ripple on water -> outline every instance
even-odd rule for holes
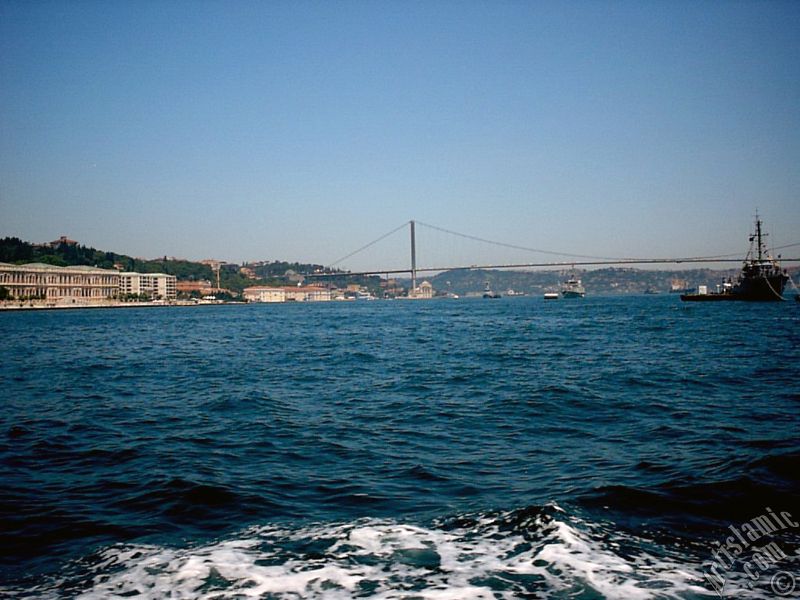
[[[273,527],[290,537],[329,536],[334,545],[352,535],[403,536],[407,526],[423,531],[410,547],[384,541],[379,552],[346,551],[343,541],[329,561],[361,594],[388,597],[399,588],[422,595],[459,594],[514,596],[579,593],[588,570],[570,561],[584,549],[518,527],[508,548],[481,528],[485,518],[500,528],[494,509],[514,509],[556,501],[574,508],[561,531],[590,545],[603,542],[586,523],[610,523],[607,535],[628,534],[639,524],[659,524],[667,534],[707,542],[713,529],[754,517],[765,505],[797,507],[797,409],[800,396],[800,326],[795,305],[688,307],[668,297],[653,299],[613,298],[547,305],[534,298],[499,301],[252,306],[144,311],[73,311],[55,314],[0,314],[7,348],[0,369],[5,395],[0,416],[0,518],[13,534],[3,539],[5,565],[62,576],[61,563],[93,556],[102,564],[72,596],[100,597],[107,592],[152,594],[194,585],[205,592],[280,594],[259,576],[262,560],[282,570],[272,574],[297,594],[322,596],[326,577],[304,579],[318,564],[257,527]],[[629,575],[642,565],[605,546],[596,571],[608,568],[607,588],[593,588],[595,595],[658,597],[651,582]],[[228,569],[223,558],[244,529],[243,538],[276,551],[243,550],[242,572]],[[437,518],[476,513],[473,529],[451,537]],[[383,577],[352,573],[349,566],[372,561]],[[524,567],[507,567],[504,551],[523,557]],[[486,568],[477,550],[500,565],[499,572]],[[453,548],[465,556],[448,564]],[[676,564],[698,564],[686,554]],[[679,590],[691,598],[688,579]],[[252,585],[243,573],[254,567]]]

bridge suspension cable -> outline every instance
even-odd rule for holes
[[[383,273],[412,273],[412,279],[417,271],[426,272],[483,268],[504,268],[549,267],[571,265],[591,266],[633,264],[641,264],[737,262],[741,259],[741,253],[734,253],[709,256],[698,256],[675,258],[652,258],[608,257],[578,254],[533,248],[484,238],[455,231],[418,221],[407,221],[379,237],[329,264],[329,269],[364,251],[408,226],[411,230],[411,269],[378,269],[373,271],[347,272],[352,275],[361,275]],[[462,266],[449,266],[418,268],[415,263],[415,246],[413,229],[415,223],[429,229],[454,236],[495,246],[539,254],[575,259],[562,262],[546,262],[514,263]],[[800,246],[800,242],[773,247],[772,251]],[[788,262],[795,262],[799,259],[782,259]]]
[[[716,254],[712,256],[689,256],[678,259],[657,259],[611,256],[594,256],[587,254],[574,254],[567,252],[558,252],[554,250],[546,250],[491,240],[473,235],[462,233],[420,221],[416,221],[417,225],[470,240],[514,250],[520,250],[537,254],[546,254],[550,256],[564,256],[570,258],[579,258],[589,260],[623,261],[638,262],[657,261],[662,260],[666,262],[683,262],[691,260],[708,261],[719,258],[741,257],[741,252],[732,252],[728,254]],[[800,246],[800,241],[792,244],[786,244],[772,248],[773,251]]]
[[[614,257],[587,255],[534,248],[492,240],[458,232],[416,220],[417,224],[433,230],[471,240],[506,248],[547,255],[590,260],[609,261],[645,262],[659,259],[650,259],[638,257]],[[740,252],[706,256],[695,256],[676,259],[663,259],[667,262],[680,262],[690,260],[707,261],[741,256]],[[776,247],[771,250],[776,250],[800,246],[800,242]]]
[[[404,223],[385,234],[339,259],[329,264],[328,267],[330,268],[334,267],[344,261],[376,244],[409,225],[409,221]]]
[[[433,225],[428,224],[417,220],[416,223],[430,229],[467,239],[501,247],[535,253],[548,255],[596,260],[628,260],[620,257],[605,257],[575,254],[538,249],[512,244],[490,240],[476,236],[457,232]]]

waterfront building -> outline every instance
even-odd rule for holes
[[[177,295],[177,285],[176,276],[160,273],[146,273],[124,272],[119,274],[119,290],[121,296],[132,295],[143,295],[152,300],[166,300],[171,301],[176,299]]]
[[[389,298],[394,298],[406,295],[406,290],[400,281],[395,278],[388,279],[382,280],[381,279],[380,286],[383,291],[383,296]]]
[[[214,287],[210,281],[206,280],[202,280],[198,281],[178,281],[176,284],[176,289],[178,293],[189,295],[193,293],[196,293],[201,296],[210,295],[221,290]]]
[[[288,286],[283,288],[285,289],[285,301],[296,301],[300,302],[307,301],[329,301],[331,298],[330,291],[325,288],[314,286]]]
[[[62,267],[40,263],[17,265],[0,263],[0,286],[6,290],[9,300],[25,300],[50,305],[73,304],[100,304],[118,297],[120,285],[120,274],[116,271],[87,266],[74,266]]]
[[[303,301],[309,301],[313,302],[322,301],[330,301],[332,298],[330,290],[326,288],[318,286],[306,286],[291,289],[299,291],[304,294]]]
[[[243,289],[243,294],[246,301],[251,302],[259,302],[270,303],[283,302],[286,300],[286,296],[284,288],[280,287],[260,286],[254,286]]]
[[[246,300],[250,302],[307,302],[331,301],[331,291],[326,288],[318,286],[291,286],[281,287],[259,286],[253,286],[244,289],[243,294]]]
[[[424,281],[412,291],[411,297],[419,299],[431,299],[433,296],[433,287],[428,281]]]

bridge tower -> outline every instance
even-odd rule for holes
[[[410,220],[410,235],[411,257],[411,295],[415,294],[417,285],[416,282],[417,277],[416,262],[415,230],[415,220]]]

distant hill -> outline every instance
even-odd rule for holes
[[[142,260],[118,253],[99,250],[73,242],[62,241],[56,244],[34,244],[15,237],[0,238],[0,262],[19,264],[37,262],[59,266],[85,265],[108,269],[120,268],[125,271],[148,273],[160,272],[175,275],[180,279],[210,279],[212,275],[211,269],[206,265],[190,261],[161,259],[157,260]]]
[[[739,272],[738,268],[723,270],[700,269],[686,270],[645,270],[630,268],[607,268],[594,270],[556,271],[508,271],[496,270],[446,271],[428,279],[438,292],[451,292],[461,295],[483,292],[487,282],[493,291],[504,293],[508,290],[538,295],[548,291],[559,291],[562,283],[573,273],[581,279],[588,295],[642,294],[648,291],[659,293],[669,293],[673,280],[682,280],[687,287],[694,288],[700,285],[714,286],[728,278],[735,278]],[[800,268],[794,267],[788,270],[797,283]]]
[[[85,265],[147,273],[159,272],[174,275],[180,280],[207,280],[215,282],[215,276],[210,265],[186,260],[164,258],[152,260],[145,260],[81,245],[71,240],[50,244],[34,244],[15,237],[0,238],[0,262],[19,264],[38,262],[60,266]],[[685,281],[687,287],[695,288],[699,285],[714,286],[729,277],[738,276],[738,268],[723,270],[700,269],[686,270],[645,270],[630,268],[607,268],[594,270],[577,270],[573,272],[582,279],[587,295],[640,294],[648,290],[660,293],[668,293],[673,280]],[[438,292],[452,292],[463,295],[482,292],[488,282],[491,289],[503,293],[510,289],[531,294],[542,294],[546,291],[558,291],[562,283],[572,271],[539,271],[459,270],[442,272],[428,279]],[[238,292],[251,285],[294,285],[303,279],[298,274],[316,272],[333,272],[321,265],[276,260],[255,262],[243,265],[244,269],[236,264],[222,264],[220,271],[221,287]],[[336,277],[320,279],[318,283],[328,283],[341,287],[353,282],[366,287],[376,294],[380,294],[380,277],[349,277],[343,274]],[[800,283],[800,267],[791,267],[788,271],[796,283]],[[400,280],[406,288],[410,287],[410,280]]]
[[[144,273],[164,273],[176,276],[178,280],[187,281],[207,280],[215,283],[216,277],[210,266],[199,262],[167,258],[151,260],[138,259],[126,255],[95,249],[64,238],[51,244],[34,244],[15,237],[0,238],[0,262],[15,264],[42,263],[63,266],[85,265],[108,269],[115,269]],[[237,264],[222,264],[220,270],[220,284],[222,288],[240,292],[246,287],[254,285],[295,285],[300,279],[297,274],[313,272],[333,272],[320,265],[275,260],[242,265],[252,274],[249,278]],[[375,292],[379,290],[380,279],[376,277],[366,278],[362,277],[352,281],[365,285]],[[349,282],[347,277],[339,277],[332,282],[344,286]]]

